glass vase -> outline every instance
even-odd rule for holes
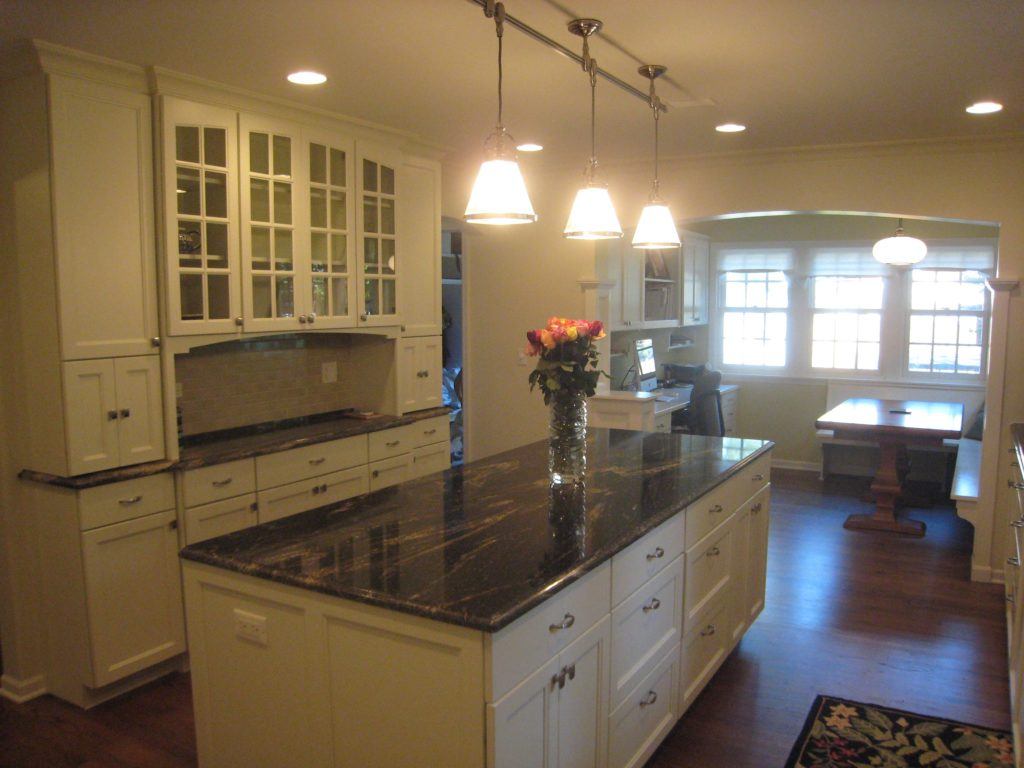
[[[578,393],[555,393],[550,400],[549,472],[552,485],[583,483],[586,467],[586,446],[587,404],[585,395]]]

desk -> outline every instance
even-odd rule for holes
[[[607,428],[657,432],[671,432],[671,412],[688,407],[691,385],[682,387],[661,389],[654,392],[620,391],[616,390],[596,395],[588,400],[588,421],[590,426]],[[720,389],[726,436],[735,435],[738,392],[738,385],[722,385]]]
[[[875,498],[876,508],[874,514],[855,514],[847,518],[843,526],[848,529],[879,530],[923,537],[925,524],[914,520],[897,520],[895,513],[902,491],[902,478],[905,470],[907,446],[941,446],[944,439],[958,439],[962,433],[963,409],[962,403],[953,403],[865,398],[850,398],[821,416],[816,422],[817,429],[832,429],[837,438],[868,440],[879,443],[881,457],[871,488]]]

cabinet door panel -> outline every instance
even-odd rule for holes
[[[416,448],[412,452],[412,459],[413,465],[411,470],[410,479],[418,478],[446,470],[450,468],[450,444],[446,442],[441,442]]]
[[[400,240],[405,257],[399,286],[402,299],[402,316],[405,336],[438,336],[441,332],[441,219],[440,203],[441,187],[440,165],[434,161],[408,157],[401,167],[401,199]]]
[[[420,370],[417,366],[418,360],[418,338],[403,338],[396,342],[398,359],[399,409],[402,413],[418,410],[419,383],[420,379],[416,374]]]
[[[770,512],[770,489],[767,488],[749,503],[750,518],[748,552],[749,552],[746,588],[748,622],[753,622],[763,609],[765,601],[767,559]]]
[[[87,360],[65,363],[63,367],[66,434],[69,474],[76,475],[117,467],[119,462],[117,405],[113,360]]]
[[[156,353],[150,340],[157,335],[157,303],[153,192],[152,130],[150,102],[148,96],[77,79],[51,77],[51,124],[54,219],[60,307],[61,358],[79,359]]]
[[[558,673],[559,666],[557,658],[542,667],[497,702],[487,706],[488,760],[488,768],[557,768],[557,690],[552,681]]]
[[[399,234],[404,214],[398,195],[400,157],[397,153],[366,142],[357,142],[356,188],[360,191],[356,206],[357,242],[355,246],[359,268],[358,300],[359,324],[367,326],[397,325],[401,323],[403,309],[400,305],[398,284],[404,277],[406,255]]]
[[[84,532],[82,539],[93,675],[92,684],[98,687],[113,682],[184,651],[185,647],[179,572],[177,531],[172,527],[176,512],[170,510],[149,516]]]
[[[161,459],[165,454],[160,372],[160,359],[155,356],[119,358],[114,361],[118,413],[118,430],[120,465],[128,465]]]
[[[261,524],[347,499],[368,492],[367,469],[362,466],[341,471],[268,490],[259,490],[259,520]]]
[[[412,461],[409,453],[396,457],[373,462],[369,464],[370,477],[369,482],[369,491],[375,491],[405,482],[409,477]]]
[[[423,337],[418,340],[418,367],[416,371],[420,374],[417,378],[418,385],[417,410],[442,406],[442,388],[441,373],[442,367],[441,336]]]
[[[621,311],[620,326],[630,328],[637,328],[642,326],[643,320],[643,308],[642,303],[644,288],[644,270],[645,264],[642,252],[638,252],[620,243],[622,254],[621,296],[620,303]]]
[[[215,502],[197,507],[189,508],[185,510],[186,544],[192,544],[247,528],[258,523],[256,495],[251,493],[242,496]]]
[[[557,688],[558,702],[558,768],[602,768],[606,764],[608,703],[607,698],[609,659],[609,620],[607,616],[559,654],[560,669],[568,671],[564,687]]]

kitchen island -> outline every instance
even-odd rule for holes
[[[596,429],[588,433],[586,485],[552,489],[547,476],[547,443],[536,443],[435,475],[190,546],[182,551],[199,754],[202,766],[641,766],[721,663],[763,606],[771,442]]]

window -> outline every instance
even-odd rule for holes
[[[980,374],[984,333],[985,288],[983,274],[975,270],[927,269],[916,269],[912,271],[909,326],[908,369],[911,373]]]
[[[724,277],[723,316],[723,362],[728,365],[768,367],[785,367],[786,361],[787,311],[789,304],[787,279],[782,271],[745,271],[741,272],[727,272]]]
[[[880,276],[824,276],[812,278],[812,297],[813,307],[811,361],[812,367],[818,369],[879,370],[880,352],[881,312],[883,304],[884,282]]]

